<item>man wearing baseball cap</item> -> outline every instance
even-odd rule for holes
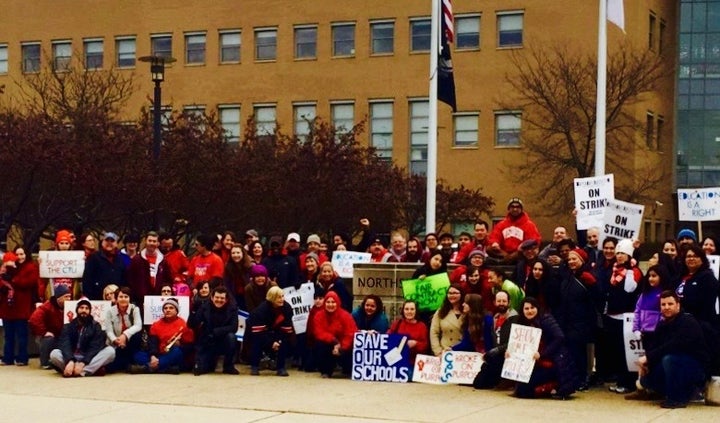
[[[127,286],[126,279],[126,267],[117,246],[120,237],[114,232],[105,232],[102,238],[101,248],[87,258],[82,280],[82,291],[84,296],[91,300],[103,300],[102,294],[105,287],[110,284],[114,284],[118,286]]]

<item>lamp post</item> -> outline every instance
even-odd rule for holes
[[[159,160],[161,145],[161,84],[164,80],[165,64],[174,63],[176,59],[164,56],[153,55],[140,57],[138,60],[142,62],[149,62],[151,65],[150,69],[151,73],[151,78],[155,85],[154,90],[153,113],[153,159],[156,163]]]

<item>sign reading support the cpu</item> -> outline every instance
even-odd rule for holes
[[[720,220],[720,187],[713,188],[691,189],[678,189],[678,209],[680,221],[715,221]]]

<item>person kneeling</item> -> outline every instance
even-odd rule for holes
[[[218,286],[212,292],[210,301],[203,304],[192,319],[191,326],[196,328],[199,332],[196,347],[196,360],[194,370],[196,376],[213,371],[219,356],[224,355],[223,368],[223,373],[236,375],[240,373],[234,366],[234,358],[237,344],[236,335],[238,327],[238,311],[234,303],[229,303],[227,289],[223,286]]]
[[[247,326],[251,329],[253,340],[250,362],[251,366],[251,375],[259,375],[259,365],[263,352],[276,356],[277,376],[288,376],[285,366],[285,360],[288,347],[288,337],[293,333],[292,318],[292,308],[284,299],[284,294],[282,289],[278,287],[271,287],[266,294],[266,300],[251,312]]]
[[[131,373],[169,373],[178,374],[184,361],[183,346],[190,345],[194,339],[193,331],[188,327],[186,322],[179,315],[179,304],[176,298],[167,298],[162,306],[163,317],[154,322],[150,328],[148,340],[148,351],[137,351],[134,355],[135,364],[130,367]]]

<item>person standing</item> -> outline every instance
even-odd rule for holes
[[[119,286],[126,286],[126,268],[117,246],[117,243],[119,239],[118,235],[112,232],[106,232],[103,237],[100,250],[90,255],[87,260],[83,275],[82,290],[84,296],[91,300],[103,300],[103,289],[110,284],[115,284]]]
[[[0,266],[0,279],[2,283],[0,287],[0,317],[3,321],[4,331],[5,336],[2,363],[4,365],[15,364],[19,366],[27,366],[29,357],[27,349],[29,332],[28,321],[34,308],[33,296],[37,292],[39,284],[39,268],[26,253],[23,247],[16,247],[13,253],[4,253],[2,266]]]
[[[171,277],[171,272],[162,252],[159,251],[159,236],[154,230],[147,233],[145,240],[145,248],[143,249],[131,259],[127,275],[128,285],[133,295],[132,301],[139,306],[143,306],[145,295],[160,295],[160,288],[165,285],[172,285],[173,281]]]

